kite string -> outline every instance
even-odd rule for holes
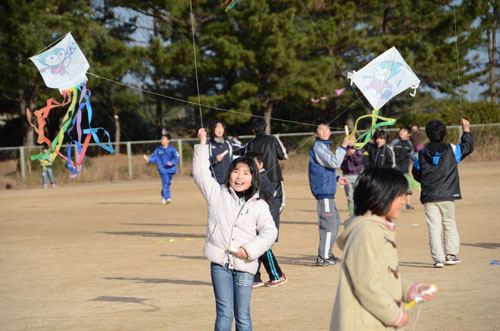
[[[135,90],[145,93],[162,97],[183,103],[191,105],[204,107],[209,109],[242,115],[251,117],[260,118],[265,118],[264,116],[252,114],[231,110],[199,103],[177,98],[163,94],[151,91],[130,85],[111,79],[101,76],[91,72],[87,72],[87,74],[95,77],[101,79]],[[315,124],[308,123],[289,120],[272,117],[269,119],[280,122],[302,125],[307,126],[315,126]],[[359,101],[360,97],[349,106],[344,112],[350,107]],[[343,128],[336,128],[331,127],[334,129],[343,130]]]
[[[456,59],[457,69],[457,73],[459,85],[459,90],[461,87],[461,81],[460,72],[459,61],[458,44],[458,40],[457,27],[456,20],[455,5],[453,8],[454,23],[455,37]],[[461,118],[463,118],[462,96],[461,92],[460,91],[459,94],[460,106],[460,110]]]
[[[190,9],[191,19],[192,35],[193,51],[194,59],[194,63],[196,79],[197,92],[198,100],[198,104],[200,116],[201,127],[203,128],[203,119],[202,115],[201,102],[199,86],[198,75],[197,62],[196,51],[195,36],[194,17],[192,4],[192,0],[190,0]]]
[[[300,0],[301,3],[304,10],[307,14],[310,20],[313,24],[314,28],[318,34],[320,38],[324,44],[328,51],[329,55],[333,57],[333,54],[331,50],[316,24],[303,2],[304,1]]]
[[[67,34],[64,34],[59,38],[54,41],[50,44],[38,51],[37,53],[30,57],[30,59],[37,56],[38,55],[43,52],[47,49],[49,48],[64,38]],[[70,33],[69,31],[68,33]]]

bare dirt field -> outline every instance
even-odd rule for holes
[[[73,184],[45,190],[36,188],[0,191],[0,330],[213,330],[215,304],[210,280],[209,263],[203,256],[206,218],[206,205],[191,177],[176,176],[172,184],[173,202],[168,205],[160,204],[160,180],[94,184]],[[398,222],[398,245],[402,274],[416,281],[437,283],[440,291],[435,299],[422,305],[418,319],[418,308],[413,309],[408,330],[500,330],[499,310],[500,302],[500,266],[489,263],[500,258],[500,162],[466,162],[460,166],[462,192],[465,199],[456,203],[457,220],[461,237],[461,264],[440,269],[432,268],[423,206],[418,203],[413,211],[405,211]],[[310,192],[306,173],[285,173],[286,206],[281,218],[280,239],[274,250],[289,282],[282,287],[255,289],[252,298],[252,316],[255,330],[326,330],[328,326],[338,281],[338,266],[316,267],[314,263],[317,254],[318,232],[315,201]],[[337,205],[343,220],[347,217],[346,198],[341,190],[337,195]],[[334,253],[341,256],[341,252],[335,246]]]

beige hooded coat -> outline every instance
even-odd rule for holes
[[[330,330],[341,331],[379,330],[395,329],[389,326],[398,319],[401,309],[402,301],[406,302],[412,283],[404,279],[399,272],[396,238],[396,233],[388,229],[384,219],[375,215],[366,215],[350,219],[347,223],[344,232],[337,238],[337,243],[343,254],[338,286],[331,321]]]
[[[194,145],[193,168],[193,177],[208,205],[207,234],[204,250],[205,257],[212,262],[224,266],[227,262],[230,269],[256,274],[258,267],[258,258],[273,245],[277,236],[277,230],[267,203],[256,194],[240,206],[240,200],[232,188],[228,188],[224,185],[220,185],[211,175],[209,157],[209,145]],[[248,259],[237,258],[227,250],[229,246],[233,248],[243,247],[247,251]]]

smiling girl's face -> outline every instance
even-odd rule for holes
[[[229,184],[233,189],[234,191],[239,192],[244,192],[252,186],[252,176],[251,171],[248,165],[244,163],[237,163],[230,175],[229,180]]]

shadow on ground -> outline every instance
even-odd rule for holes
[[[434,268],[432,264],[431,263],[417,262],[404,262],[400,261],[399,265],[404,267],[421,268]]]
[[[476,247],[489,249],[493,249],[500,248],[500,243],[461,243],[461,245],[466,246]]]
[[[144,312],[154,312],[159,310],[160,309],[156,306],[149,304],[143,302],[150,300],[150,299],[137,298],[133,297],[124,297],[104,296],[100,296],[89,301],[98,301],[111,302],[130,303],[134,303],[152,307],[149,309],[144,310]]]
[[[281,265],[297,265],[313,267],[317,267],[316,264],[316,260],[317,256],[303,255],[299,256],[277,256],[278,263]]]
[[[205,260],[209,261],[203,256],[194,256],[180,255],[166,254],[162,254],[161,257],[175,257],[180,259],[197,260]]]
[[[164,233],[160,232],[142,231],[127,231],[113,232],[109,232],[105,231],[107,232],[99,232],[102,233],[112,235],[127,235],[132,236],[155,237],[162,237],[185,238],[206,238],[205,234],[197,234],[175,233]]]
[[[165,283],[179,285],[196,285],[207,286],[211,286],[213,285],[209,282],[200,281],[186,280],[177,280],[169,279],[147,278],[136,278],[116,277],[104,277],[105,280],[117,280],[134,281],[140,283]]]
[[[122,225],[126,225],[145,226],[176,226],[183,227],[181,226],[190,227],[206,227],[206,225],[198,224],[179,224],[161,223],[119,223]]]

